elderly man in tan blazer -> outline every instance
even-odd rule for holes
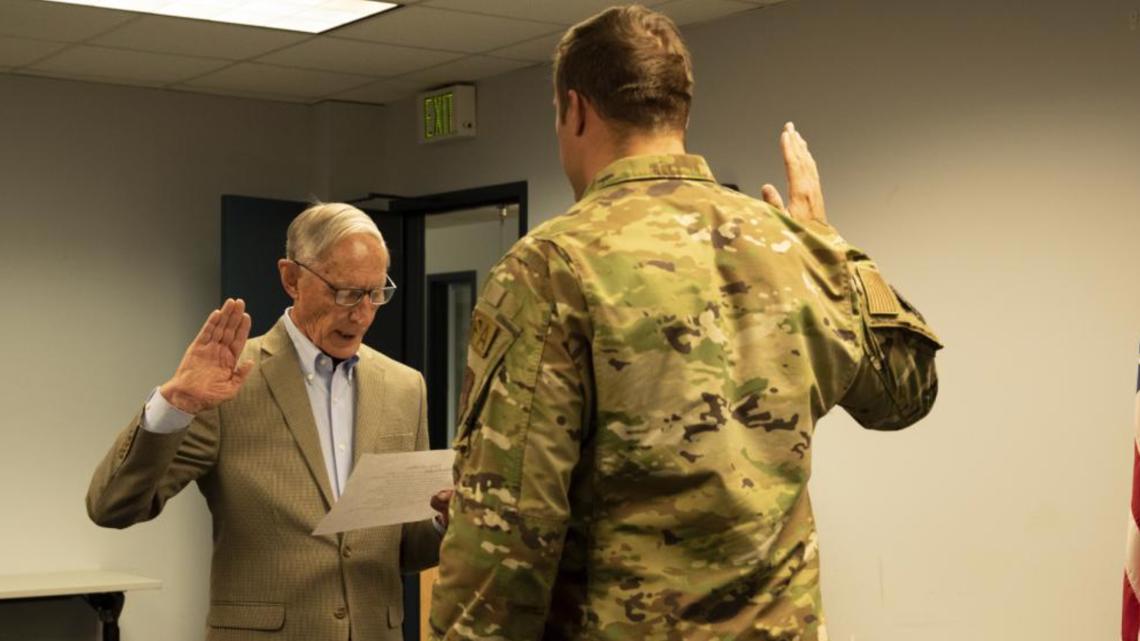
[[[295,641],[394,641],[401,638],[403,611],[401,572],[413,572],[436,565],[443,522],[428,521],[317,537],[310,534],[340,494],[354,461],[365,453],[419,450],[428,447],[424,382],[420,374],[361,344],[379,306],[388,301],[396,288],[387,275],[389,255],[379,230],[366,214],[346,204],[323,204],[306,209],[289,227],[285,259],[278,262],[281,281],[294,303],[267,334],[247,341],[251,321],[241,300],[228,300],[210,315],[171,379],[154,390],[143,409],[123,431],[94,474],[87,497],[88,515],[99,525],[121,528],[156,517],[167,500],[195,480],[212,513],[214,547],[207,632],[208,641],[266,640]]]

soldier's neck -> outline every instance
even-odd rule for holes
[[[613,140],[608,144],[599,145],[593,155],[589,175],[592,177],[609,165],[624,158],[647,155],[686,154],[683,135],[649,135],[633,135],[627,136],[620,140]]]
[[[594,144],[585,146],[586,153],[582,165],[581,184],[575,183],[575,200],[580,199],[588,183],[596,177],[599,172],[614,162],[629,157],[647,155],[686,154],[683,132],[668,132],[633,133],[618,137],[610,129],[602,136],[595,139]]]
[[[683,132],[674,133],[632,134],[626,137],[615,146],[616,155],[613,160],[632,156],[651,155],[682,154],[686,153],[684,142]]]

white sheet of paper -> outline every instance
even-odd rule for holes
[[[454,450],[439,450],[361,455],[339,499],[313,532],[315,536],[364,528],[420,521],[430,518],[435,514],[429,503],[431,497],[438,492],[453,487],[452,470]]]

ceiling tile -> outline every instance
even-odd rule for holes
[[[164,89],[187,93],[206,94],[282,102],[310,104],[315,100],[310,97],[289,96],[258,92],[206,87],[193,87],[183,84],[165,87]]]
[[[376,76],[394,76],[429,67],[460,58],[463,54],[404,47],[322,36],[262,57],[256,61],[292,67],[336,71]]]
[[[551,62],[554,54],[555,48],[565,33],[559,32],[489,52],[495,56],[533,62]]]
[[[227,64],[225,61],[87,46],[78,46],[67,49],[28,68],[32,72],[47,72],[75,77],[107,78],[119,81],[141,82],[147,84],[163,84],[181,81],[219,68]]]
[[[40,70],[28,67],[24,67],[13,71],[19,75],[23,75],[48,78],[122,86],[135,86],[153,88],[161,88],[165,86],[164,82],[142,79],[136,79],[87,74],[78,74]]]
[[[62,43],[6,37],[0,36],[0,67],[19,67],[33,63],[64,48],[69,45]]]
[[[428,69],[401,76],[401,80],[410,81],[418,84],[422,87],[428,87],[454,83],[469,82],[488,77],[531,66],[531,62],[504,59],[486,56],[471,56],[459,60]]]
[[[372,17],[334,31],[329,34],[338,37],[440,50],[477,53],[524,41],[558,30],[558,25],[413,6],[399,9]]]
[[[179,90],[308,103],[328,97],[381,104],[413,95],[419,90],[451,82],[469,82],[549,60],[566,27],[622,0],[405,0],[403,8],[367,19],[315,38],[304,34],[31,0],[0,0],[0,71],[124,84],[163,86]],[[680,24],[690,24],[775,4],[786,0],[641,0],[671,16]]]
[[[603,10],[618,4],[626,4],[618,0],[430,0],[426,0],[421,6],[466,11],[490,15],[510,17],[555,23],[565,26],[571,25],[590,17]],[[658,5],[665,0],[644,0],[641,4],[648,6]]]
[[[420,87],[418,83],[384,80],[379,81],[341,93],[329,96],[329,99],[380,104],[385,104],[414,95]]]
[[[181,18],[146,16],[92,40],[93,44],[145,51],[242,60],[269,52],[304,40],[310,36],[306,34]]]
[[[744,11],[755,10],[759,6],[736,0],[674,0],[655,7],[656,10],[669,16],[679,26],[709,21]]]
[[[366,76],[300,69],[253,63],[241,63],[184,83],[182,87],[205,88],[314,99],[341,92],[367,84],[373,79]]]
[[[0,0],[0,35],[68,42],[78,42],[97,35],[135,18],[137,14],[127,12],[53,3],[40,0]]]

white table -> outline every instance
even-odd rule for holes
[[[132,590],[160,589],[162,581],[114,571],[94,570],[83,571],[9,575],[0,575],[0,600],[18,600],[53,599],[81,597],[95,609],[103,626],[103,641],[119,641],[118,618],[125,601],[125,592]]]

